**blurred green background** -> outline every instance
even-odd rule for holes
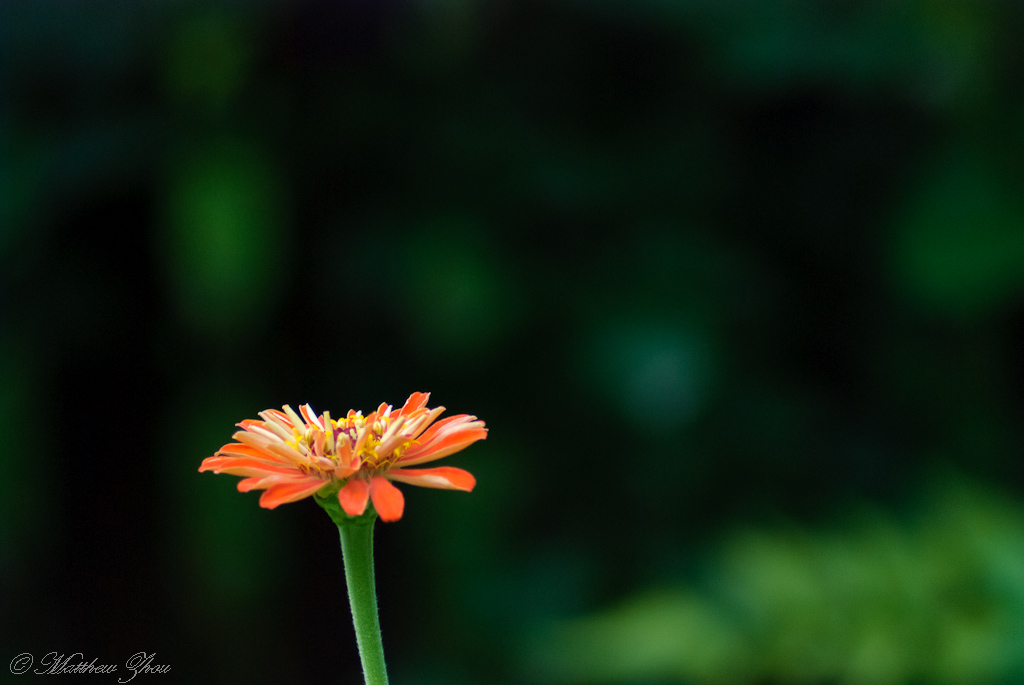
[[[714,2],[710,0],[414,0],[263,2],[4,2],[0,8],[0,658],[59,651],[119,664],[141,649],[173,668],[160,682],[295,683],[360,681],[334,526],[309,500],[265,512],[228,477],[197,474],[198,463],[230,438],[235,422],[286,403],[339,413],[431,390],[432,402],[486,420],[491,437],[447,462],[473,471],[480,483],[472,496],[406,487],[406,517],[376,530],[378,585],[386,651],[395,684],[631,683],[1024,684],[1024,4],[1005,2]]]

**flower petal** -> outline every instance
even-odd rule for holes
[[[468,492],[472,491],[476,483],[475,479],[469,472],[462,469],[451,467],[438,467],[426,469],[392,469],[387,474],[387,478],[397,481],[423,487],[443,489],[461,490]]]
[[[269,444],[277,439],[276,437],[272,439],[257,434],[252,432],[242,431],[238,431],[232,435],[232,438],[256,450],[266,452]]]
[[[260,459],[244,457],[220,457],[214,456],[204,460],[199,468],[200,472],[211,470],[217,473],[225,473],[232,475],[250,476],[270,473],[302,475],[299,471],[292,467],[274,462],[265,461]]]
[[[276,409],[269,409],[265,411],[274,417],[286,427],[289,431],[293,428],[297,428],[292,424],[292,420],[283,411]],[[264,415],[261,411],[260,416]]]
[[[292,430],[290,425],[285,421],[280,419],[274,414],[269,411],[264,411],[259,414],[265,419],[264,428],[273,432],[281,439],[286,441],[292,438]]]
[[[416,440],[424,433],[445,409],[442,405],[431,410],[421,409],[420,414],[416,419],[411,422],[411,427],[406,431],[409,437]]]
[[[430,393],[415,392],[412,393],[398,413],[400,415],[406,415],[424,407],[429,399]]]
[[[311,477],[298,473],[291,474],[267,473],[246,478],[238,482],[237,487],[240,492],[246,492],[257,489],[267,489],[273,486],[280,485],[291,485],[305,483],[312,483]],[[322,480],[321,486],[325,484]]]
[[[372,434],[372,429],[374,418],[374,414],[371,414],[364,423],[361,428],[358,428],[358,436],[353,451],[357,456],[362,454],[365,445]]]
[[[403,514],[404,506],[404,498],[400,490],[382,476],[374,476],[370,482],[370,496],[373,502],[374,506],[382,521],[391,522],[399,520]]]
[[[358,467],[351,467],[343,464],[339,464],[334,467],[333,473],[335,477],[341,480],[347,478],[357,471]]]
[[[369,496],[370,489],[368,483],[363,479],[353,478],[338,493],[339,502],[345,512],[351,516],[359,516],[363,514],[365,510]]]
[[[246,478],[238,482],[237,489],[241,492],[246,492],[256,489],[266,489],[278,484],[294,484],[300,482],[307,482],[308,478],[300,474],[298,477],[290,476],[279,474],[264,474]]]
[[[284,442],[276,442],[268,444],[266,448],[271,454],[281,458],[282,461],[288,460],[293,463],[307,463],[307,459],[305,455]]]
[[[454,431],[451,435],[447,435],[439,440],[434,440],[430,444],[418,446],[409,449],[404,456],[397,460],[396,464],[402,466],[410,466],[439,459],[464,449],[474,442],[487,438],[487,429],[483,428],[473,427],[466,430]],[[472,427],[480,422],[475,422]]]
[[[236,486],[239,492],[248,492],[254,489],[260,489],[261,485],[265,488],[267,485],[263,477],[250,477],[239,480]]]
[[[336,452],[340,464],[353,469],[358,469],[359,465],[359,457],[353,452],[351,442],[346,434],[340,434],[336,441]]]
[[[216,457],[225,454],[233,454],[249,456],[260,458],[267,458],[266,453],[251,446],[238,443],[230,443],[223,446],[216,452]]]
[[[460,424],[475,420],[476,417],[464,414],[460,415],[454,415],[430,424],[428,428],[417,438],[422,445],[432,440],[438,433],[446,428],[452,427],[452,424]],[[443,407],[438,407],[431,411],[443,410]]]
[[[312,427],[314,427],[323,432],[324,427],[320,422],[317,416],[309,404],[300,405],[300,411],[307,424]]]
[[[292,481],[276,484],[267,489],[261,497],[259,503],[261,507],[269,509],[275,508],[281,504],[296,501],[311,495],[318,491],[326,483],[318,478],[311,478],[296,482]]]

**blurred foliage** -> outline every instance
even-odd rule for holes
[[[504,271],[508,268],[488,240],[486,227],[467,220],[443,219],[427,222],[422,226],[394,232],[405,235],[403,243],[397,246],[393,270],[401,306],[419,346],[431,354],[455,357],[472,357],[500,347],[502,339],[520,324],[521,297],[515,290],[515,279]],[[370,268],[375,268],[380,246],[369,254]]]
[[[931,178],[909,203],[905,218],[895,231],[897,268],[909,293],[936,311],[973,318],[982,313],[997,311],[1009,302],[1019,302],[1024,295],[1024,199],[1021,193],[1019,179],[1000,174],[985,157],[960,152],[937,164]]]
[[[173,33],[166,61],[166,87],[170,96],[177,106],[185,110],[195,109],[216,113],[223,111],[243,86],[247,69],[256,49],[253,29],[245,20],[245,15],[239,12],[229,12],[226,7],[213,5],[184,18]]]
[[[188,322],[198,329],[221,335],[239,334],[259,325],[261,312],[277,306],[281,286],[286,277],[286,233],[282,224],[283,212],[274,170],[251,144],[238,141],[218,141],[200,150],[184,154],[168,183],[167,227],[161,251],[178,305]]]
[[[185,682],[315,682],[358,677],[343,590],[334,530],[314,505],[261,510],[228,479],[197,475],[198,462],[229,440],[234,422],[285,402],[341,412],[432,390],[432,402],[481,416],[492,429],[488,441],[451,460],[479,479],[472,496],[406,488],[407,517],[379,530],[376,549],[384,636],[396,682],[1024,683],[1021,661],[1024,365],[1024,90],[1024,5],[991,1],[779,3],[654,0],[423,0],[98,3],[0,2],[0,432],[0,652],[76,649],[104,661],[155,650]],[[922,491],[941,472],[962,474]]]
[[[688,683],[827,682],[871,685],[908,682],[967,683],[1017,682],[1024,674],[1024,506],[1014,499],[952,479],[918,499],[911,515],[897,518],[872,508],[856,508],[845,525],[814,531],[795,526],[741,530],[728,534],[702,564],[693,586],[649,591],[593,616],[561,620],[535,635],[528,651],[532,674],[548,682],[673,682]]]

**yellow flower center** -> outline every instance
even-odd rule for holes
[[[360,412],[350,411],[346,417],[338,420],[331,419],[327,412],[323,417],[325,431],[307,426],[304,432],[294,429],[292,438],[286,443],[310,458],[310,464],[299,466],[305,473],[314,473],[326,479],[333,479],[333,468],[340,464],[341,445],[346,442],[352,450],[358,448],[358,458],[361,472],[367,476],[386,471],[415,441],[396,432],[388,433],[392,423],[390,417],[377,418],[370,425]]]

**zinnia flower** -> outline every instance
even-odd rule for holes
[[[337,495],[341,507],[350,516],[362,516],[370,499],[382,521],[400,520],[404,507],[404,496],[391,480],[426,487],[472,491],[476,479],[467,471],[451,467],[415,469],[406,468],[443,458],[487,437],[487,428],[475,416],[457,415],[433,423],[445,408],[426,409],[429,393],[413,393],[400,410],[394,412],[391,405],[383,404],[368,416],[350,410],[344,418],[333,420],[327,411],[318,417],[308,404],[300,407],[301,417],[286,404],[281,411],[270,409],[259,413],[262,420],[245,420],[236,425],[243,429],[232,436],[237,442],[225,445],[213,455],[205,459],[198,470],[246,477],[237,484],[240,492],[264,488],[259,505],[269,509],[319,493],[323,496]]]

